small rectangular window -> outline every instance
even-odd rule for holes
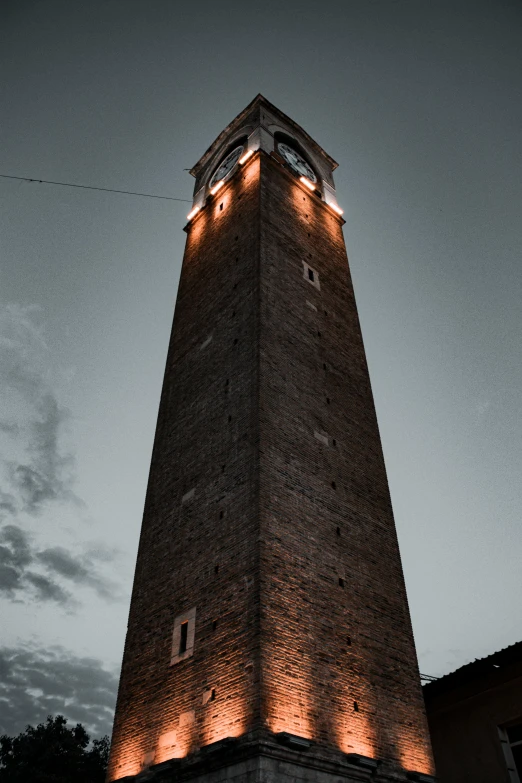
[[[180,655],[186,652],[187,648],[188,625],[188,621],[186,621],[181,624],[180,629],[180,636],[179,653]]]
[[[306,262],[302,260],[303,268],[303,275],[304,279],[318,290],[320,290],[319,276],[318,271],[314,269]]]
[[[194,608],[175,618],[174,623],[172,639],[171,658],[171,664],[175,664],[193,655],[194,649],[196,608]]]

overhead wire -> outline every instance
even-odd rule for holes
[[[45,184],[90,190],[116,193],[149,198],[181,202],[192,203],[192,200],[147,193],[92,186],[66,182],[52,181],[42,179],[0,174],[0,178],[34,183]]]

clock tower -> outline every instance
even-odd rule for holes
[[[399,552],[373,400],[342,231],[343,223],[333,180],[335,161],[296,123],[259,95],[227,126],[192,169],[195,188],[155,436],[117,704],[108,780],[264,783],[433,780],[433,766]]]

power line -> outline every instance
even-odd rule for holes
[[[0,175],[1,178],[16,180],[20,181],[54,185],[91,190],[109,192],[165,200],[192,203],[192,200],[184,199],[153,194],[136,192],[99,187],[90,186],[65,182],[51,181],[40,179],[1,174]]]

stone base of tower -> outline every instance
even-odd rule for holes
[[[406,783],[411,780],[420,783],[435,783],[436,778],[419,772],[403,770],[395,765],[354,754],[348,755],[310,743],[308,747],[298,745],[304,741],[291,735],[279,735],[263,738],[251,734],[237,739],[229,738],[205,747],[183,759],[174,759],[149,767],[136,776],[125,777],[114,783],[235,783],[355,783],[368,780],[374,783]]]

